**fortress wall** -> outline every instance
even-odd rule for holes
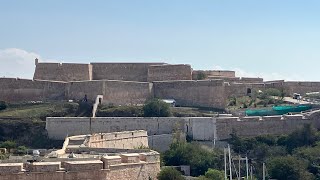
[[[288,134],[297,129],[301,127],[305,124],[313,123],[312,119],[305,119],[294,117],[288,117],[284,119],[279,116],[268,117],[264,118],[263,116],[261,120],[255,119],[248,120],[250,119],[245,120],[231,121],[221,121],[218,117],[216,126],[217,134],[217,139],[221,140],[230,138],[230,134],[233,132],[242,137],[253,137],[259,135],[266,135],[270,134],[275,135]]]
[[[91,80],[91,76],[90,72],[91,66],[90,64],[81,64],[65,63],[59,64],[61,63],[37,63],[35,71],[33,80],[34,79],[42,80],[61,81],[66,81],[64,82],[73,81],[78,81]]]
[[[104,81],[77,81],[73,82],[69,82],[67,85],[66,92],[68,99],[82,100],[87,94],[87,98],[93,101],[96,99],[97,95],[102,95],[104,91]]]
[[[180,64],[176,65],[153,65],[149,66],[148,71],[148,80],[149,82],[156,81],[175,80],[190,80],[192,79],[191,74],[192,74],[192,70],[190,65]]]
[[[50,139],[63,140],[68,136],[80,135],[91,134],[90,127],[90,118],[84,117],[76,117],[72,118],[60,117],[50,117],[46,118],[46,129],[48,133]]]
[[[171,117],[148,118],[120,117],[81,118],[76,117],[72,118],[67,117],[63,118],[52,117],[48,117],[46,123],[46,128],[50,139],[63,140],[68,135],[77,135],[90,134],[90,126],[93,133],[105,133],[125,131],[146,130],[149,136],[156,135],[171,134],[177,130],[184,132],[196,140],[223,140],[229,138],[231,133],[234,131],[241,137],[251,137],[270,134],[275,135],[287,134],[301,127],[305,124],[313,124],[316,128],[320,127],[319,123],[320,111],[316,111],[311,113],[303,115],[276,116],[254,117],[247,117],[243,118],[235,117],[221,117],[215,118],[205,117],[193,118]],[[168,138],[164,140],[167,142]]]
[[[184,132],[185,122],[185,118],[178,118],[173,117],[161,118],[152,117],[148,118],[122,117],[104,117],[90,118],[68,117],[59,118],[57,117],[48,117],[46,121],[46,129],[50,138],[52,139],[63,140],[67,136],[79,135],[95,133],[107,133],[124,131],[145,130],[148,132],[148,135],[170,134],[176,129],[180,129]],[[91,126],[91,131],[89,130]]]
[[[250,88],[252,94],[259,90],[264,90],[266,87],[264,83],[229,83],[231,84],[224,86],[226,87],[226,91],[225,91],[227,95],[225,96],[230,97],[237,97],[246,96],[248,95],[248,91]]]
[[[61,100],[65,98],[65,88],[66,84],[62,82],[40,81],[36,81],[24,79],[8,78],[0,78],[0,100],[3,100],[9,102],[13,102],[34,101],[57,100]]]
[[[170,81],[154,82],[154,95],[156,98],[167,99],[175,99],[177,105],[186,106],[194,106],[209,107],[218,108],[222,109],[225,108],[226,101],[224,81],[220,80],[206,80],[194,81],[190,80],[188,81]]]
[[[149,66],[152,65],[161,65],[165,63],[91,63],[92,67],[92,79],[95,80],[115,80],[132,81],[136,81],[147,82],[148,70]]]
[[[196,80],[198,79],[197,77],[199,73],[203,73],[208,77],[220,77],[231,78],[235,78],[235,71],[219,70],[196,70],[192,71],[192,79]]]
[[[93,179],[91,180],[115,180],[113,179],[122,180],[141,180],[156,179],[157,174],[160,172],[160,155],[156,152],[146,152],[148,153],[133,154],[135,153],[123,154],[120,156],[105,156],[98,160],[91,160],[81,161],[81,160],[49,162],[21,163],[10,163],[0,164],[0,180],[68,180],[74,179],[81,180]],[[125,162],[129,159],[135,158],[135,162]]]
[[[140,131],[128,131],[112,133],[104,133],[94,134],[89,137],[88,146],[91,148],[107,148],[128,149],[134,149],[140,147],[148,147],[148,139],[147,132],[142,130],[138,130]]]
[[[284,82],[284,87],[289,95],[293,95],[293,93],[300,93],[301,95],[305,95],[305,93],[312,92],[319,92],[320,90],[320,82],[298,82],[290,81],[288,82]]]
[[[107,81],[103,82],[105,83],[103,91],[104,99],[104,103],[118,105],[135,105],[144,104],[146,100],[153,97],[152,87],[151,83],[142,82],[122,81],[113,81],[109,80],[111,81]]]

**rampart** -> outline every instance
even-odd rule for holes
[[[150,65],[161,65],[165,63],[91,63],[92,67],[92,79],[95,80],[113,80],[132,81],[136,81],[147,82],[148,78],[148,69]]]
[[[101,133],[107,133],[124,131],[145,130],[147,131],[149,136],[150,135],[171,134],[175,129],[180,129],[184,131],[185,123],[185,118],[171,117],[164,118],[152,117],[148,118],[122,117],[124,118],[116,117],[99,117],[95,118],[75,117],[48,117],[46,121],[46,129],[50,138],[60,140],[64,140],[66,136],[80,135],[84,134]]]
[[[236,117],[213,117],[181,118],[167,118],[163,117],[155,118],[132,118],[128,117],[124,118],[117,117],[89,118],[54,118],[48,117],[46,123],[46,128],[50,138],[63,140],[68,134],[70,135],[89,134],[91,130],[93,132],[112,132],[134,130],[146,130],[149,136],[154,135],[169,134],[173,133],[177,130],[180,130],[196,140],[221,140],[229,138],[232,132],[236,132],[239,136],[246,137],[251,137],[261,135],[272,134],[274,135],[287,134],[295,130],[305,124],[313,124],[316,128],[320,128],[319,124],[320,111],[316,111],[305,114],[277,116],[251,117],[246,117],[242,118]]]
[[[81,64],[65,63],[59,64],[61,63],[36,63],[36,67],[33,79],[38,80],[62,81],[68,82],[69,81],[80,81],[91,80],[92,68],[90,64]]]
[[[303,95],[309,92],[319,92],[320,90],[320,82],[301,82],[287,81],[289,82],[284,82],[284,87],[288,93],[292,95],[294,93],[301,93],[299,94]]]
[[[133,153],[111,156],[104,156],[100,159],[92,160],[82,160],[71,161],[71,160],[51,162],[18,163],[0,163],[0,179],[5,180],[33,180],[37,179],[64,180],[78,179],[105,180],[112,180],[116,179],[121,180],[141,180],[156,179],[157,174],[160,172],[160,157],[158,152],[149,152],[147,153]]]
[[[66,83],[61,82],[47,81],[39,81],[23,79],[9,78],[0,78],[0,100],[11,102],[37,101],[52,100],[61,100],[65,99],[65,89]]]
[[[153,83],[154,95],[156,98],[169,99],[175,99],[177,105],[186,106],[190,106],[211,107],[221,109],[225,108],[226,99],[224,82],[221,80],[202,80],[196,81],[190,80],[188,81],[167,81],[155,82]]]
[[[192,70],[190,65],[181,64],[173,65],[167,64],[169,65],[153,65],[149,66],[148,71],[148,82],[157,81],[176,80],[190,80],[192,79],[191,74],[192,74]]]

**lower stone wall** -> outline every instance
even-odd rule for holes
[[[173,118],[135,118],[127,117],[123,118],[119,117],[87,118],[47,118],[46,127],[50,138],[59,140],[63,140],[66,136],[95,133],[102,133],[126,131],[141,130],[145,130],[148,132],[148,136],[167,134],[171,134],[180,130],[189,136],[196,140],[221,140],[229,138],[229,135],[234,131],[240,136],[245,137],[249,137],[268,134],[274,134],[276,135],[289,133],[306,124],[313,124],[316,128],[320,128],[320,111],[315,111],[310,113],[301,115],[268,116],[262,117],[245,117],[240,119],[239,117],[217,117],[181,118],[177,117]]]
[[[79,135],[97,133],[105,133],[127,131],[142,130],[146,130],[149,135],[170,134],[176,129],[180,129],[184,132],[185,124],[185,118],[174,117],[160,118],[154,117],[146,118],[124,117],[123,118],[117,117],[101,117],[93,118],[71,117],[48,117],[46,121],[46,129],[50,138],[58,140],[63,140],[67,136]]]

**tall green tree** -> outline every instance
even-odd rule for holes
[[[299,159],[292,156],[283,156],[279,157],[275,157],[270,159],[267,164],[267,168],[270,178],[276,179],[279,180],[310,180],[315,179],[313,175],[307,171],[307,164],[303,161]]]

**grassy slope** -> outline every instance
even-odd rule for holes
[[[50,148],[59,146],[63,142],[53,141],[47,138],[47,134],[45,128],[45,117],[56,117],[81,116],[85,114],[91,113],[91,108],[78,108],[80,107],[85,107],[81,105],[79,106],[78,103],[58,102],[49,102],[51,103],[31,104],[9,104],[7,109],[0,111],[0,141],[12,140],[16,141],[20,145],[24,145],[33,148]]]

